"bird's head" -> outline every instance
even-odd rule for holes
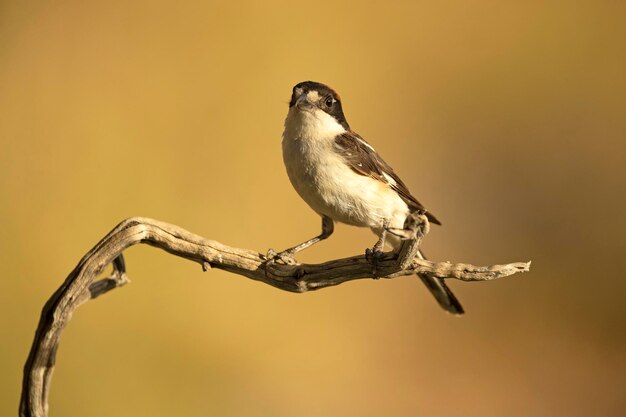
[[[319,135],[327,133],[337,134],[351,129],[350,128],[343,113],[342,106],[339,95],[331,88],[323,84],[312,81],[304,81],[294,86],[289,106],[289,111],[286,122],[286,127],[292,126],[308,132],[310,134]]]

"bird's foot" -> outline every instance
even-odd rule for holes
[[[400,238],[403,240],[408,240],[413,238],[417,235],[416,234],[415,230],[408,229],[394,228],[387,228],[386,230],[387,232]]]
[[[372,267],[372,273],[375,279],[381,278],[377,276],[378,265],[384,254],[384,252],[379,248],[375,247],[371,249],[369,248],[366,249],[365,254],[366,259],[371,263]]]
[[[384,230],[404,240],[414,239],[420,236],[422,237],[428,233],[430,229],[430,226],[427,218],[424,212],[418,211],[408,216],[406,220],[403,228],[393,228],[389,227]]]
[[[296,260],[292,251],[288,250],[278,253],[272,249],[269,249],[266,255],[266,259],[269,261],[273,261],[281,263],[287,265],[295,265],[299,262]]]

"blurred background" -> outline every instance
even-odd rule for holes
[[[260,250],[285,248],[319,233],[320,220],[291,189],[282,162],[280,139],[292,85],[307,79],[329,83],[341,94],[349,123],[390,162],[415,194],[445,225],[433,228],[423,247],[433,259],[485,264],[532,260],[532,272],[485,284],[448,281],[468,312],[462,319],[444,313],[416,277],[359,281],[299,296],[217,270],[202,273],[200,266],[146,246],[131,247],[125,254],[132,283],[80,308],[64,333],[51,391],[50,406],[52,416],[395,416],[623,416],[626,412],[626,283],[621,262],[626,250],[624,213],[626,4],[620,1],[573,2],[386,2],[378,6],[355,2],[267,2],[172,4],[165,1],[0,2],[0,263],[4,271],[0,286],[0,415],[17,414],[22,371],[43,304],[81,258],[102,237],[122,219],[139,215],[167,221],[224,244]],[[368,231],[340,225],[331,239],[299,255],[308,263],[361,253],[377,239]]]

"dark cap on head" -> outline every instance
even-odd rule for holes
[[[291,99],[289,104],[290,108],[294,106],[299,98],[304,95],[306,96],[309,92],[313,91],[317,92],[319,99],[316,103],[311,103],[336,119],[346,130],[351,130],[343,113],[340,97],[333,89],[321,83],[312,81],[305,81],[297,84],[293,88]]]

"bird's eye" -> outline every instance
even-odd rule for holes
[[[333,100],[332,96],[327,96],[325,100],[325,104],[327,107],[331,107],[334,102],[334,98]]]

